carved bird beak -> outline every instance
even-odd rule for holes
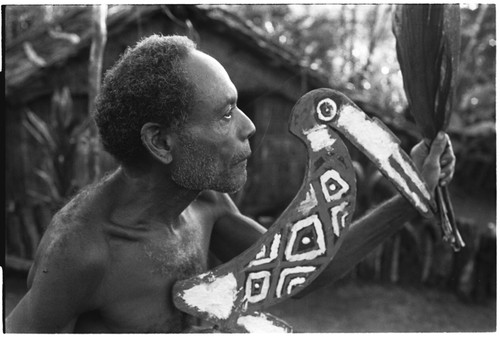
[[[320,142],[321,134],[314,134],[321,131],[325,125],[337,131],[344,136],[374,163],[377,167],[396,188],[404,196],[417,208],[422,215],[428,218],[433,217],[437,210],[435,202],[426,184],[417,170],[412,160],[401,148],[399,139],[378,119],[369,117],[345,95],[330,89],[319,89],[311,92],[313,100],[308,102],[314,104],[315,125],[309,130],[302,130],[313,147],[321,147],[321,143],[328,145],[328,141],[324,139]]]

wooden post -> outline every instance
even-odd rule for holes
[[[95,108],[95,99],[100,89],[102,74],[102,61],[107,38],[107,29],[106,25],[107,9],[107,5],[94,5],[92,15],[92,28],[93,32],[91,49],[90,53],[89,68],[88,97],[88,109],[89,119]],[[100,176],[99,153],[100,150],[99,145],[97,130],[94,123],[90,123],[90,137],[89,135],[90,147],[89,176],[91,182],[97,180]]]

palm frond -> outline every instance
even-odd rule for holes
[[[452,109],[453,94],[457,76],[460,47],[460,18],[459,5],[437,4],[420,4],[418,5],[396,5],[393,18],[393,31],[396,38],[396,45],[397,55],[403,78],[404,87],[410,110],[422,135],[429,145],[439,131],[446,129]],[[446,187],[438,187],[435,192],[438,200],[439,212],[445,241],[449,242],[456,251],[465,245],[456,225],[452,204]]]
[[[439,130],[445,129],[448,123],[453,97],[453,90],[456,80],[459,54],[460,50],[460,17],[458,5],[439,4],[420,4],[416,5],[396,5],[393,18],[393,31],[396,37],[396,45],[397,55],[403,77],[404,87],[410,110],[422,135],[431,141]]]

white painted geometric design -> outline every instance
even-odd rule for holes
[[[403,157],[403,153],[394,135],[381,123],[369,118],[360,110],[350,105],[346,105],[338,115],[337,125],[348,136],[354,139],[366,152],[371,154],[372,160],[380,170],[388,175],[391,181],[400,187],[404,191],[405,195],[411,199],[419,209],[426,213],[428,209],[424,202],[412,189],[406,181],[410,179],[423,195],[426,200],[430,200],[431,196],[419,174]],[[395,169],[391,163],[391,159],[399,163],[403,170],[399,172]]]
[[[243,328],[245,333],[266,335],[273,334],[284,334],[290,332],[285,326],[281,325],[269,315],[257,311],[251,314],[238,316],[237,323],[239,327]]]
[[[238,290],[237,281],[233,273],[222,276],[212,278],[213,274],[210,272],[204,274],[198,275],[199,280],[207,276],[210,282],[203,282],[196,285],[183,291],[181,297],[189,307],[193,307],[202,312],[206,312],[211,316],[220,319],[227,319],[233,311],[233,307],[237,297]]]
[[[306,194],[305,198],[300,204],[298,207],[298,212],[305,216],[306,215],[308,214],[310,210],[317,206],[318,202],[316,197],[316,193],[314,189],[312,184],[310,184],[309,189],[309,190]]]
[[[255,259],[260,259],[265,258],[267,249],[266,250],[267,246],[263,245],[261,248],[261,250],[256,254]]]
[[[256,255],[255,260],[253,260],[249,263],[249,267],[253,266],[260,265],[271,262],[277,258],[281,239],[281,235],[282,234],[279,233],[275,234],[274,238],[271,244],[269,255],[268,257],[265,257],[266,250],[266,246],[263,247],[260,252]]]
[[[287,268],[282,270],[280,274],[280,275],[276,289],[276,295],[279,299],[283,294],[283,289],[285,285],[285,281],[288,275],[299,274],[308,274],[316,270],[316,267],[312,266],[295,266],[297,267]],[[289,282],[294,282],[294,279],[301,278],[305,278],[302,276],[298,276],[294,278],[291,278]],[[293,287],[287,287],[287,294],[290,294]]]
[[[329,98],[325,98],[318,103],[317,106],[316,110],[318,118],[323,121],[329,122],[330,121],[334,118],[337,113],[337,105],[333,100]]]
[[[340,235],[340,227],[344,228],[345,226],[346,217],[348,216],[348,212],[346,212],[346,207],[348,206],[348,202],[345,201],[338,205],[335,206],[330,209],[331,219],[333,229],[334,233],[337,237]]]
[[[293,279],[292,279],[289,283],[287,287],[287,293],[290,294],[293,289],[294,288],[299,285],[305,283],[306,279],[307,278],[301,277],[297,277]]]
[[[348,190],[349,192],[349,186],[347,182],[343,179],[337,171],[332,169],[325,172],[320,178],[323,195],[328,203],[329,202],[340,199]],[[337,182],[340,188],[336,188],[339,187],[333,182]]]
[[[327,126],[323,124],[317,125],[308,130],[302,130],[309,142],[311,149],[315,152],[319,151],[326,148],[330,150],[335,142],[335,139],[331,138],[329,131]]]
[[[258,272],[254,272],[249,274],[246,281],[245,292],[245,297],[249,303],[254,303],[259,302],[265,299],[268,293],[270,284],[270,279],[271,273],[268,271],[260,271]],[[262,284],[253,282],[257,280],[261,280]],[[258,293],[251,294],[256,291],[258,291]],[[255,285],[259,285],[258,289]]]
[[[291,261],[311,260],[325,253],[326,249],[326,245],[323,231],[322,224],[317,214],[314,214],[304,219],[300,220],[293,225],[290,231],[290,238],[288,242],[285,250],[285,254],[286,260]],[[317,235],[317,249],[310,250],[303,253],[295,254],[294,255],[293,250],[294,246],[297,239],[297,233],[301,230],[312,225]]]

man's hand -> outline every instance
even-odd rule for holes
[[[432,143],[430,148],[424,140],[417,144],[411,151],[411,156],[426,183],[431,191],[433,192],[437,185],[445,186],[450,182],[453,177],[455,169],[455,157],[449,137],[447,134],[441,131],[438,134]]]

